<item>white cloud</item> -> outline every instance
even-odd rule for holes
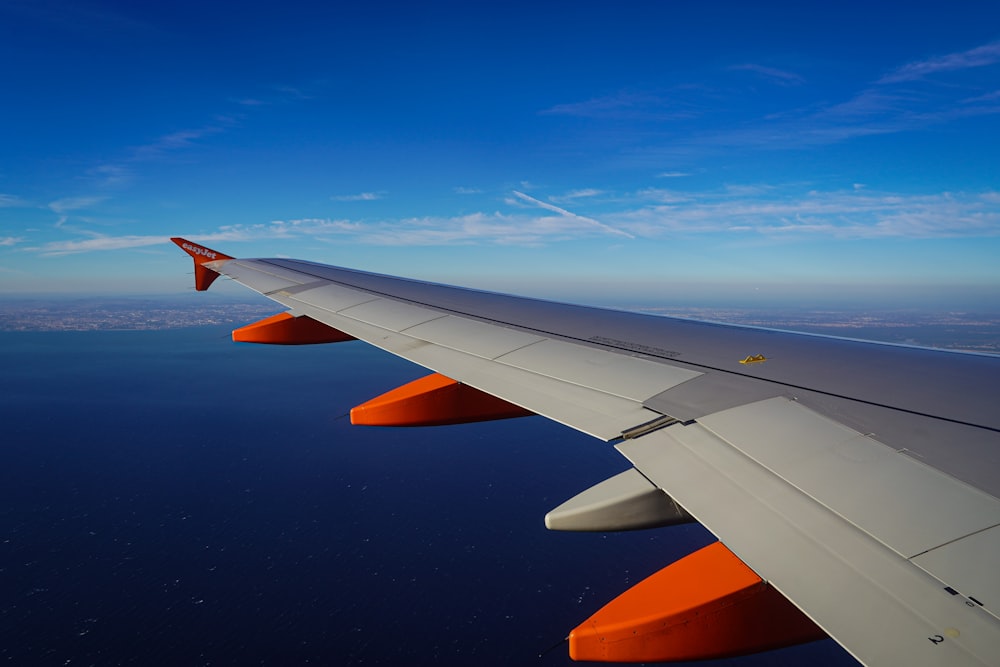
[[[5,194],[0,193],[0,208],[25,207],[29,205],[26,201],[15,195]]]
[[[989,102],[1000,101],[1000,90],[996,90],[994,91],[973,97],[960,100],[961,104],[972,104],[984,102]]]
[[[375,201],[383,198],[385,193],[381,192],[362,192],[362,193],[347,195],[331,196],[330,199],[334,201],[343,202],[368,201]]]
[[[62,198],[49,203],[48,208],[52,211],[58,214],[64,214],[72,211],[84,209],[89,209],[106,200],[108,197],[100,196],[83,196],[79,197],[72,197]]]
[[[805,192],[800,186],[767,185],[731,186],[710,192],[690,192],[650,189],[619,195],[602,203],[602,209],[614,204],[618,210],[602,213],[603,223],[518,192],[513,193],[510,212],[479,212],[458,216],[427,216],[364,222],[346,219],[306,218],[272,221],[260,224],[223,226],[208,234],[181,234],[206,243],[276,239],[343,240],[358,244],[398,246],[486,244],[536,246],[611,235],[652,240],[704,236],[783,242],[789,239],[853,239],[896,238],[919,239],[1000,237],[1000,195],[997,191],[911,195],[845,186],[843,190]],[[52,256],[136,248],[167,243],[167,236],[94,235],[90,238],[52,242],[26,250]],[[11,246],[23,240],[9,236],[0,245]],[[545,211],[534,215],[532,208]]]
[[[132,161],[141,161],[152,160],[174,151],[191,147],[196,141],[205,137],[222,131],[222,127],[215,125],[209,125],[201,128],[176,131],[162,136],[147,144],[139,146],[133,149],[132,156]]]
[[[59,216],[55,223],[55,227],[60,228],[70,219],[70,213],[76,211],[90,209],[99,204],[107,199],[107,197],[101,196],[82,196],[80,197],[71,197],[59,199],[49,203],[47,207]]]
[[[895,83],[918,80],[932,74],[988,66],[1000,62],[1000,42],[994,42],[964,51],[931,58],[906,64],[880,79],[879,83]]]
[[[344,220],[306,219],[283,221],[273,221],[267,225],[235,227],[222,231],[241,238],[310,237],[320,239],[332,237],[348,238],[353,242],[377,245],[457,245],[475,243],[486,243],[504,245],[535,245],[581,238],[580,220],[572,216],[559,215],[539,216],[521,214],[487,213],[478,212],[462,216],[442,217],[430,216],[362,223]],[[199,239],[214,240],[200,235]]]
[[[583,189],[573,190],[559,197],[558,200],[571,200],[598,196],[604,194],[603,190],[589,188]],[[553,198],[555,201],[557,198]]]
[[[836,238],[984,236],[1000,236],[1000,202],[994,197],[946,193],[919,196],[853,191],[813,192],[795,195],[775,194],[778,188],[734,187],[713,194],[675,193],[670,202],[649,206],[636,201],[623,201],[623,210],[607,215],[624,232],[519,193],[521,200],[557,214],[549,216],[474,213],[466,216],[438,218],[426,217],[370,224],[323,220],[301,220],[271,223],[268,227],[244,230],[273,235],[349,235],[360,241],[377,244],[490,242],[535,244],[580,238],[582,220],[592,231],[627,236],[660,236],[675,232],[701,234],[732,230],[737,227],[763,234],[790,233]]]
[[[299,101],[305,101],[313,98],[313,93],[299,86],[279,85],[272,88],[282,96],[284,100]]]
[[[127,235],[125,236],[98,236],[81,240],[55,241],[47,243],[35,249],[45,256],[57,256],[97,251],[118,250],[156,245],[170,241],[168,236],[149,236]]]
[[[776,186],[765,184],[727,184],[724,186],[725,194],[733,196],[746,196],[759,195],[774,190]]]
[[[653,168],[663,164],[689,164],[708,155],[728,154],[732,151],[806,150],[873,136],[919,131],[969,118],[1000,114],[1000,94],[995,81],[1000,58],[1000,42],[994,42],[960,52],[909,63],[844,95],[840,99],[824,100],[813,98],[813,90],[803,87],[794,107],[781,108],[710,129],[683,123],[683,119],[697,117],[724,104],[735,110],[760,108],[758,103],[746,104],[745,92],[702,85],[674,86],[670,91],[672,108],[684,111],[675,121],[653,129],[637,123],[604,129],[622,147],[622,161]],[[616,110],[629,105],[629,95],[594,99],[578,104],[555,107],[549,112],[615,119]],[[737,68],[779,78],[784,70],[769,71],[760,65],[744,65]],[[675,177],[683,172],[665,172],[661,177]]]
[[[320,237],[346,234],[355,235],[361,232],[364,227],[361,223],[344,220],[334,220],[322,218],[303,218],[286,221],[275,220],[265,224],[224,226],[217,233],[206,235],[198,235],[198,239],[206,241],[218,241],[249,240],[265,238],[279,238]]]
[[[798,85],[804,83],[805,79],[801,76],[792,72],[778,69],[757,64],[745,64],[731,67],[730,69],[738,71],[748,71],[756,74],[764,78],[773,83],[780,85]]]
[[[605,217],[620,227],[640,236],[654,238],[673,235],[750,233],[770,238],[791,236],[840,239],[895,238],[1000,237],[1000,198],[993,193],[973,194],[947,192],[928,195],[906,195],[862,189],[784,194],[776,187],[767,188],[767,194],[762,196],[758,187],[731,189],[713,193],[688,193],[669,203],[635,207]],[[648,191],[641,191],[636,197],[648,200]]]
[[[689,106],[679,103],[676,96],[652,92],[629,90],[624,90],[610,95],[592,98],[584,101],[559,104],[541,111],[541,115],[556,115],[587,118],[641,121],[663,121],[675,119],[689,118],[694,114]]]
[[[677,191],[658,188],[648,188],[638,191],[634,196],[640,201],[646,200],[661,203],[678,203],[690,200],[690,195]]]
[[[91,178],[97,187],[108,188],[112,188],[126,185],[132,181],[133,177],[132,170],[128,167],[118,164],[102,164],[87,171],[87,176]]]
[[[23,242],[24,238],[20,237],[6,236],[8,237],[0,237],[0,247],[10,247],[18,244],[19,243]]]

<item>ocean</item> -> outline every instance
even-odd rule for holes
[[[351,407],[427,372],[362,343],[292,347],[241,345],[228,342],[229,324],[152,331],[0,331],[0,663],[12,665],[571,665],[564,645],[545,652],[607,601],[654,571],[714,540],[697,524],[623,534],[567,534],[547,531],[541,522],[546,510],[629,465],[611,446],[539,417],[469,425],[412,429],[354,428],[346,416]],[[855,665],[836,644],[828,640],[775,652],[707,665]]]

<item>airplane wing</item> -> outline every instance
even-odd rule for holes
[[[282,304],[288,312],[233,332],[236,340],[276,343],[323,342],[358,338],[430,369],[434,374],[354,409],[354,423],[393,425],[441,424],[539,414],[613,444],[635,467],[573,497],[545,517],[549,528],[571,530],[635,529],[698,520],[720,540],[629,589],[570,633],[570,653],[575,659],[618,661],[682,660],[742,654],[830,635],[865,665],[997,665],[1000,641],[1000,357],[858,341],[577,306],[428,283],[289,259],[235,259],[183,239],[172,239],[194,258],[198,290],[222,274]]]

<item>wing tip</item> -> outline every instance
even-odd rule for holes
[[[171,237],[170,240],[193,258],[195,271],[195,287],[197,291],[205,291],[220,274],[204,265],[207,263],[219,260],[231,260],[236,258],[180,237]]]

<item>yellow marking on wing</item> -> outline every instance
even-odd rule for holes
[[[765,362],[768,359],[762,354],[755,355],[750,355],[745,358],[740,360],[739,363],[744,364],[749,364]]]

